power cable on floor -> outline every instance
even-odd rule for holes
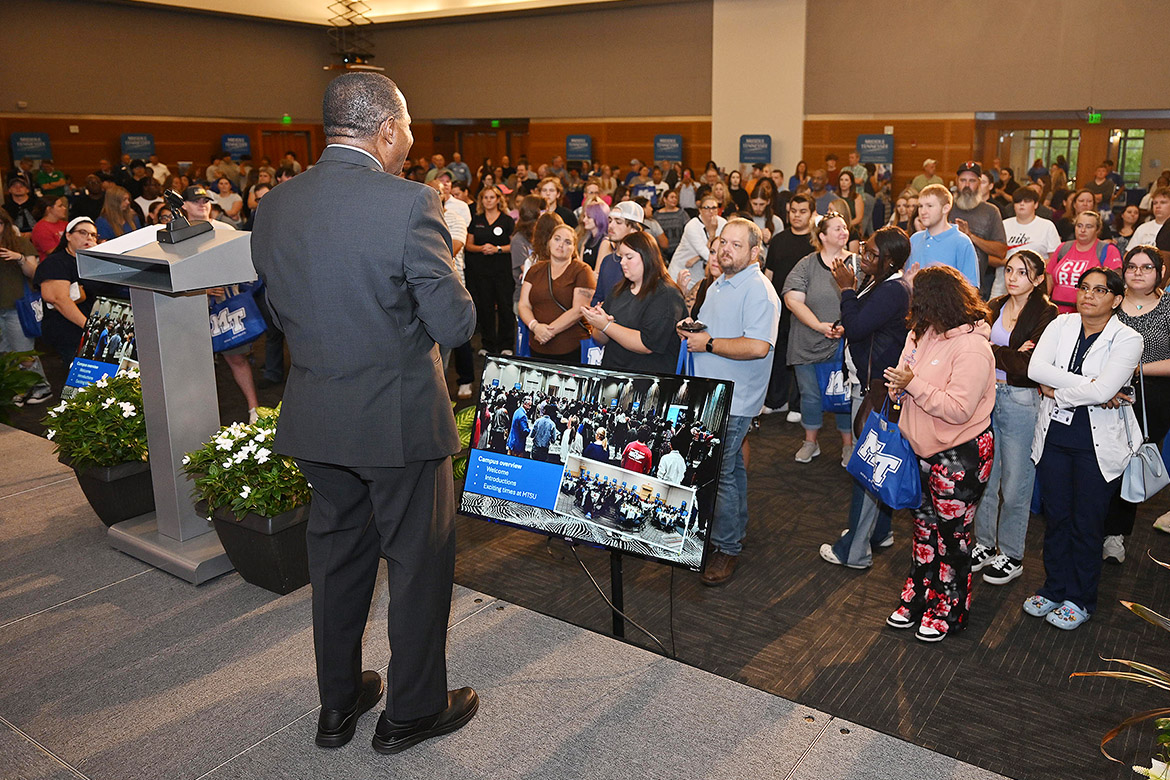
[[[590,580],[599,594],[613,612],[615,612],[648,637],[660,647],[664,656],[674,658],[673,654],[668,651],[666,647],[657,637],[620,610],[616,608],[610,599],[604,592],[594,577],[578,555],[575,549],[576,545],[572,542],[565,540],[574,558]]]

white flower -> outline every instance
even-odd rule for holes
[[[96,387],[100,388],[104,388],[108,386],[108,381],[106,377],[102,377],[102,378],[98,380],[94,383]]]
[[[228,469],[232,466],[232,462],[231,460],[227,460],[222,463],[222,467],[226,469]]]
[[[252,491],[252,487],[246,485],[241,489],[240,496],[242,498],[248,498],[248,497]]]
[[[182,459],[182,464],[187,466],[190,462],[190,457],[186,454]]]
[[[58,412],[64,411],[67,407],[67,402],[62,400],[59,405],[52,410]]]
[[[261,448],[256,453],[255,459],[257,463],[262,464],[266,463],[270,459],[271,451],[266,448]]]
[[[47,429],[46,433],[46,437],[48,440],[52,440],[57,432],[52,429]]]
[[[133,403],[127,402],[122,402],[118,404],[122,410],[122,417],[127,418],[137,415],[137,410]]]
[[[102,409],[108,408],[116,403],[116,399],[112,397],[108,397],[103,401],[102,405]]]

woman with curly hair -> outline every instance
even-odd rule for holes
[[[922,504],[915,510],[911,568],[897,608],[887,619],[887,625],[900,630],[917,626],[917,639],[934,643],[965,627],[970,604],[971,564],[971,533],[974,516],[992,470],[994,445],[991,416],[995,403],[995,360],[990,344],[989,310],[974,287],[955,268],[936,266],[919,271],[913,278],[913,290],[907,322],[909,331],[899,362],[884,372],[890,396],[902,405],[899,427],[917,456],[922,485]]]

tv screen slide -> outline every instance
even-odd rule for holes
[[[731,382],[671,375],[619,373],[591,367],[566,367],[528,359],[488,356],[486,362],[460,510],[464,514],[699,571],[703,566],[733,389]]]
[[[80,339],[77,355],[73,360],[61,395],[64,400],[72,397],[79,390],[106,376],[111,376],[126,365],[137,365],[137,354],[133,312],[129,301],[111,298],[96,297]]]

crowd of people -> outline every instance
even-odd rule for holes
[[[887,173],[849,153],[845,167],[831,154],[814,170],[801,160],[790,178],[770,164],[726,171],[710,161],[700,174],[680,164],[568,164],[561,156],[534,167],[525,159],[486,159],[474,170],[457,154],[406,161],[400,175],[436,188],[451,240],[452,261],[474,300],[481,336],[479,354],[527,354],[565,365],[581,365],[587,341],[605,369],[692,374],[736,382],[722,462],[712,463],[713,433],[691,423],[548,396],[499,391],[484,400],[476,438],[485,449],[555,462],[576,455],[696,486],[706,465],[717,499],[704,584],[719,585],[733,576],[747,529],[747,438],[758,416],[776,413],[805,432],[793,459],[803,465],[820,456],[826,398],[818,367],[843,364],[851,403],[834,413],[846,465],[867,412],[889,407],[919,460],[924,499],[914,514],[911,572],[888,624],[935,642],[966,624],[975,572],[991,585],[1007,585],[1023,572],[1024,540],[1035,493],[1044,509],[1046,584],[1023,607],[1060,628],[1076,628],[1093,614],[1102,561],[1123,562],[1136,511],[1119,497],[1120,477],[1136,445],[1147,437],[1160,445],[1170,426],[1170,305],[1166,298],[1170,172],[1164,172],[1137,205],[1127,201],[1124,184],[1107,159],[1085,181],[1060,157],[1049,166],[1038,160],[1022,178],[1000,163],[963,162],[948,187],[932,159],[899,191]],[[183,193],[185,217],[247,230],[265,194],[303,169],[291,152],[278,167],[216,155],[200,176],[174,175],[159,159],[103,161],[76,189],[48,162],[21,164],[9,175],[0,225],[0,350],[31,349],[12,311],[27,282],[45,300],[44,340],[66,360],[76,351],[90,300],[109,291],[76,275],[76,251],[175,216],[159,195],[164,187]],[[855,480],[846,532],[819,552],[830,563],[861,569],[871,566],[873,549],[893,545],[890,508]],[[279,333],[271,324],[261,382],[279,384],[285,372]],[[475,393],[471,341],[453,350],[459,398]],[[247,349],[225,357],[251,409],[257,404]],[[43,403],[53,392],[43,380],[18,402]],[[1170,512],[1155,524],[1170,533]]]

